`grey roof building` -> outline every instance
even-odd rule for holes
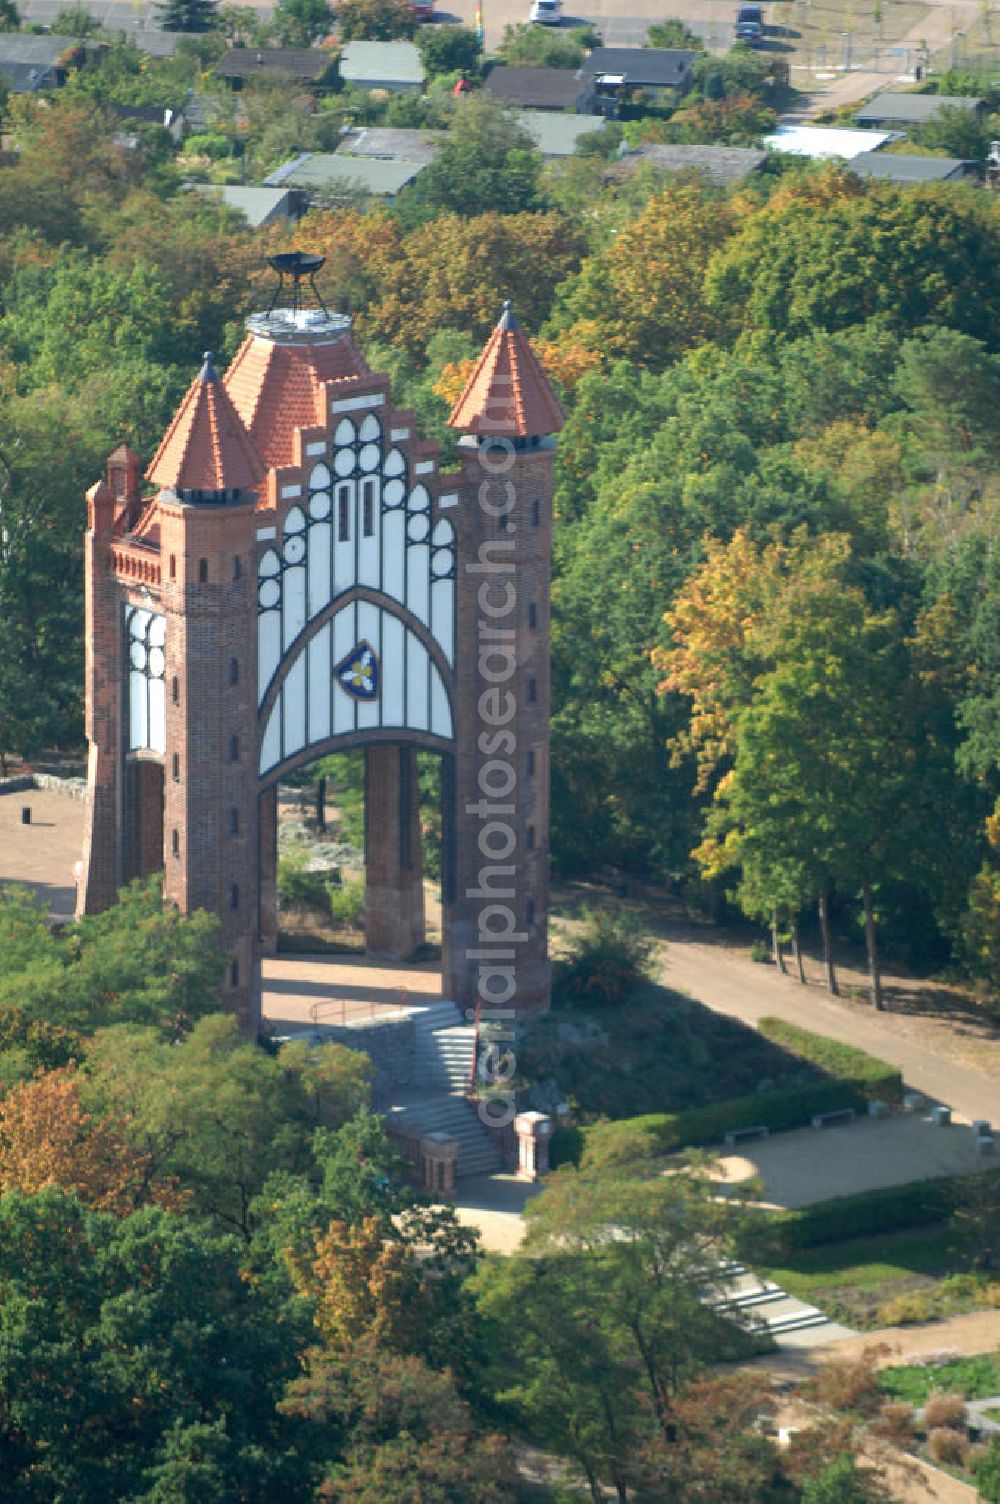
[[[581,88],[576,108],[582,112],[597,112],[609,115],[615,113],[618,95],[623,91],[639,89],[656,94],[668,93],[675,98],[681,97],[690,88],[692,67],[701,54],[687,49],[630,48],[602,48],[596,49],[584,60],[580,70]]]
[[[293,187],[307,190],[317,196],[360,195],[376,198],[391,199],[426,167],[426,162],[324,153],[302,153],[270,174],[264,183],[270,187]]]
[[[860,153],[849,162],[850,170],[866,177],[885,179],[900,184],[959,180],[975,173],[975,164],[961,159],[877,152]]]
[[[219,199],[227,206],[239,212],[251,229],[258,229],[274,223],[287,223],[290,219],[298,218],[303,208],[304,195],[294,188],[250,185],[229,185],[195,184],[193,190],[202,195]]]
[[[340,76],[344,81],[364,89],[383,89],[389,92],[422,91],[426,76],[419,51],[411,42],[351,41],[344,45],[339,61]]]
[[[604,129],[607,123],[603,116],[584,115],[534,110],[520,110],[517,118],[524,128],[530,133],[543,157],[556,158],[572,155],[581,136]]]
[[[511,66],[499,66],[493,68],[484,82],[483,89],[497,99],[531,109],[553,111],[575,110],[580,92],[580,81],[574,70],[546,67]]]
[[[446,137],[446,132],[403,128],[377,127],[359,127],[344,134],[337,148],[337,155],[403,160],[428,164],[437,155]]]
[[[64,81],[66,68],[74,53],[82,51],[83,44],[78,39],[59,35],[35,35],[19,33],[0,33],[0,75],[7,86],[14,93],[31,93],[54,88]]]
[[[973,97],[887,91],[878,95],[854,114],[855,124],[883,127],[904,127],[924,124],[930,120],[945,106],[979,114],[985,107],[985,100]]]
[[[218,76],[235,80],[246,80],[267,73],[282,73],[310,83],[320,82],[333,66],[336,57],[331,53],[320,48],[297,49],[273,48],[232,48],[223,55],[215,66],[214,71]]]
[[[656,170],[671,172],[694,171],[703,172],[715,186],[726,186],[743,180],[751,173],[760,169],[767,160],[767,153],[761,149],[704,145],[676,145],[651,143],[639,147],[623,155],[618,166],[619,171],[632,172],[643,162]]]

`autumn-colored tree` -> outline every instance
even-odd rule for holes
[[[518,317],[527,328],[536,330],[548,314],[555,288],[578,263],[581,247],[576,233],[560,214],[551,213],[508,215],[489,213],[469,218],[447,213],[405,237],[400,254],[385,269],[382,298],[369,312],[361,327],[369,335],[419,355],[439,329],[458,329],[483,342],[498,320],[505,299],[513,299]]]
[[[58,1186],[100,1210],[124,1215],[144,1203],[177,1209],[187,1200],[174,1179],[153,1173],[150,1157],[129,1144],[123,1127],[110,1118],[96,1119],[82,1106],[79,1074],[72,1065],[15,1085],[0,1101],[0,1191],[33,1194],[49,1186]]]
[[[481,1431],[448,1375],[435,1371],[416,1355],[405,1356],[383,1349],[371,1335],[346,1348],[308,1353],[305,1373],[288,1386],[280,1413],[307,1423],[299,1444],[316,1454],[321,1479],[315,1497],[324,1504],[413,1504],[416,1500],[447,1504],[514,1504],[509,1482],[512,1470],[509,1443],[499,1435]]]
[[[369,332],[364,314],[381,294],[386,278],[402,253],[402,238],[398,222],[384,210],[363,214],[349,207],[335,211],[315,210],[300,222],[290,242],[292,247],[320,253],[327,259],[320,276],[321,285],[331,306],[342,305],[355,316],[359,333]]]
[[[669,616],[679,647],[658,658],[668,670],[665,686],[688,694],[693,701],[692,724],[678,743],[699,755],[703,779],[717,778],[704,841],[694,856],[709,872],[746,865],[744,893],[751,913],[766,905],[787,908],[790,884],[802,883],[801,900],[818,897],[830,987],[835,990],[825,900],[832,888],[861,889],[874,1007],[883,1006],[875,927],[874,885],[891,870],[900,870],[919,845],[921,795],[914,799],[909,823],[901,816],[905,759],[917,762],[925,729],[906,714],[907,671],[899,620],[890,612],[874,612],[851,577],[849,540],[833,533],[812,540],[801,530],[787,546],[775,543],[761,551],[739,532],[728,546],[708,545],[709,561],[691,577]],[[911,799],[921,783],[911,775]]]
[[[399,1349],[406,1346],[403,1330],[408,1320],[408,1309],[419,1289],[419,1275],[399,1243],[387,1241],[381,1221],[366,1217],[361,1224],[353,1226],[334,1220],[317,1240],[313,1256],[307,1261],[291,1258],[291,1272],[297,1288],[311,1299],[315,1323],[324,1343],[340,1349],[368,1334],[381,1346]]]
[[[728,204],[693,184],[678,184],[650,198],[644,210],[620,230],[606,249],[586,259],[578,275],[560,292],[551,332],[611,358],[620,357],[641,363],[645,368],[661,369],[687,348],[718,336],[728,324],[729,312],[710,310],[703,297],[702,282],[709,261],[731,233],[732,217]]]

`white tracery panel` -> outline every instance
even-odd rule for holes
[[[164,616],[140,608],[126,608],[125,616],[128,698],[129,750],[152,750],[162,754],[165,750],[165,658],[166,624]]]
[[[447,740],[454,736],[451,711],[446,685],[425,644],[390,610],[357,599],[345,605],[298,652],[273,703],[262,738],[260,768],[262,775],[299,751],[327,740],[331,736],[379,728],[427,731]]]
[[[433,521],[430,491],[420,482],[411,485],[410,466],[402,449],[387,444],[382,421],[375,412],[338,419],[329,450],[310,467],[302,497],[288,510],[278,536],[262,555],[258,570],[258,700],[260,704],[282,663],[309,622],[358,585],[403,605],[426,626],[452,665],[455,657],[455,534],[448,520]],[[338,615],[327,644],[330,672],[364,635],[356,625],[352,638]],[[393,636],[389,644],[374,644],[379,665],[386,668],[401,649]],[[310,653],[307,671],[310,705],[321,676],[320,660]],[[333,695],[328,720],[335,732],[342,729],[343,711]],[[376,724],[377,709],[372,703],[364,708],[361,725]],[[423,726],[430,725],[429,689],[424,695]]]

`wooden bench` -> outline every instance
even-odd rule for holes
[[[770,1131],[768,1127],[763,1125],[755,1125],[727,1131],[724,1137],[725,1146],[733,1147],[740,1141],[746,1139],[768,1138]]]
[[[855,1109],[847,1107],[813,1115],[811,1121],[813,1128],[819,1129],[843,1123],[853,1122],[856,1116]]]

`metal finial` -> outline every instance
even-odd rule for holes
[[[212,382],[218,380],[218,374],[214,366],[214,356],[212,351],[205,351],[203,354],[203,366],[199,374],[199,379],[203,382]]]

